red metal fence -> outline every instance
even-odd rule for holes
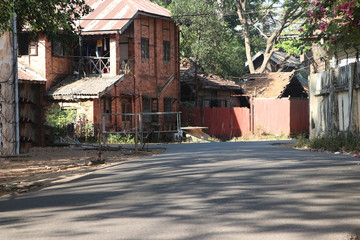
[[[238,107],[228,108],[194,108],[190,109],[186,108],[181,108],[182,116],[182,123],[187,125],[198,126],[204,126],[208,128],[206,132],[210,135],[222,138],[229,139],[233,137],[238,137],[243,135],[247,135],[253,132],[256,133],[283,134],[288,135],[304,132],[308,132],[309,128],[309,99],[254,99],[251,105],[251,109]]]

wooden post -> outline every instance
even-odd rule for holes
[[[135,114],[135,151],[137,154],[138,150],[138,125],[137,118],[138,114]]]
[[[14,85],[14,64],[13,47],[11,44],[12,40],[9,32],[5,32],[0,38],[0,65],[1,73],[0,71],[1,91],[1,122],[2,126],[1,131],[1,136],[2,148],[0,149],[1,155],[16,155],[16,133],[15,118],[16,116],[14,102],[15,104]]]
[[[143,123],[142,118],[143,120],[143,116],[141,113],[139,116],[140,133],[140,143],[143,144],[144,144],[144,143],[143,136],[144,138],[143,133]]]

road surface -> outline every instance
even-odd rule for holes
[[[317,153],[287,148],[267,142],[248,142],[242,143],[169,144],[166,151],[162,154],[130,161],[96,171],[90,174],[67,182],[59,183],[36,192],[0,198],[0,239],[143,239],[195,239],[199,240],[218,239],[243,239],[255,240],[259,239],[322,240],[351,239],[351,233],[360,230],[360,159],[352,157],[325,153]]]

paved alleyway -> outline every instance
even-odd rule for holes
[[[266,142],[247,143],[176,144],[167,146],[167,150],[162,154],[127,162],[100,170],[69,182],[55,185],[36,192],[10,197],[0,198],[0,227],[1,239],[185,239],[243,239],[248,240],[263,239],[307,239],[325,240],[349,239],[349,233],[360,228],[360,159],[324,153],[316,153],[277,146]]]

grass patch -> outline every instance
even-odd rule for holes
[[[234,142],[249,141],[270,141],[287,140],[291,140],[292,138],[287,135],[283,134],[276,135],[272,134],[268,134],[263,132],[264,133],[255,133],[244,135],[240,137],[235,137],[230,140],[230,142]]]
[[[107,143],[112,144],[135,144],[135,140],[133,135],[127,134],[109,134],[108,138],[107,139]]]
[[[301,148],[307,148],[325,151],[340,152],[347,152],[351,153],[360,152],[360,134],[340,134],[335,136],[329,135],[317,138],[316,138],[310,140],[304,136],[300,136],[297,140],[296,147]]]

